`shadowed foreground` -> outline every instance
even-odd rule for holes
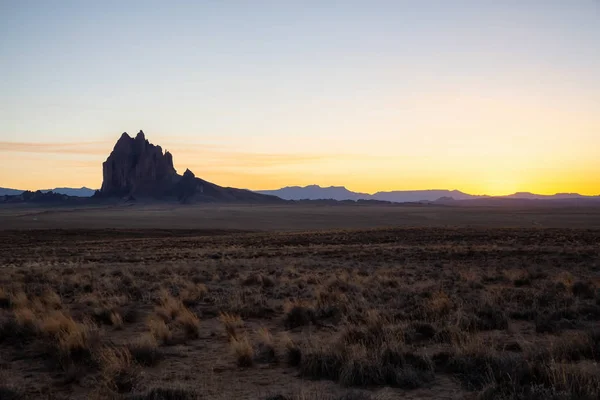
[[[0,232],[0,397],[8,398],[239,399],[465,399],[596,399],[600,394],[600,292],[600,232],[596,230],[543,229],[439,228],[379,229],[375,230],[268,233],[186,230],[46,230]]]

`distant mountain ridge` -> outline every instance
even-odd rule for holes
[[[372,194],[351,191],[343,186],[322,187],[318,185],[311,185],[303,187],[297,186],[292,186],[274,190],[261,190],[257,193],[274,195],[286,200],[324,200],[329,199],[341,201],[346,200],[372,200],[387,201],[399,203],[410,202],[425,202],[461,200],[492,199],[497,199],[546,200],[558,200],[589,199],[600,200],[600,196],[587,196],[574,193],[560,193],[552,195],[542,195],[526,192],[519,192],[505,196],[471,195],[458,190],[416,190],[382,191]]]
[[[96,190],[85,187],[77,188],[59,187],[61,188],[48,189],[44,189],[40,191],[44,193],[51,192],[58,194],[77,197],[90,197],[95,194]],[[20,195],[28,190],[22,190],[7,188],[0,188],[0,196],[10,195],[8,196]]]
[[[371,199],[371,195],[365,193],[353,192],[342,186],[321,187],[317,185],[310,185],[305,187],[295,186],[286,187],[275,190],[267,190],[257,191],[257,193],[274,195],[285,200],[336,200],[340,201],[345,200],[354,200]]]

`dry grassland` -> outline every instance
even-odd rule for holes
[[[406,398],[411,399],[599,399],[600,391],[600,231],[591,229],[481,228],[443,228],[439,227],[287,232],[236,232],[216,230],[126,229],[1,231],[0,236],[0,399],[169,399],[354,400]]]

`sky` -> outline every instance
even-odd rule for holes
[[[189,167],[197,176],[220,185],[252,189],[270,189],[294,185],[342,186],[361,192],[427,189],[457,189],[474,194],[502,195],[515,192],[600,194],[600,0],[559,0],[267,1],[60,1],[0,0],[0,187],[35,189],[65,186],[100,188],[102,179],[102,164],[123,132],[133,135],[142,129],[150,141],[173,153],[176,170],[181,173]]]

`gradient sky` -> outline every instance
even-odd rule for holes
[[[221,185],[255,189],[269,189],[289,185],[344,185],[358,191],[446,188],[477,194],[506,194],[518,191],[600,194],[600,0],[356,1],[18,1],[0,0],[0,186],[26,189],[66,186],[101,186],[101,165],[124,130],[133,135],[142,128],[150,141],[173,152],[176,169],[181,173],[188,167],[198,176]]]

